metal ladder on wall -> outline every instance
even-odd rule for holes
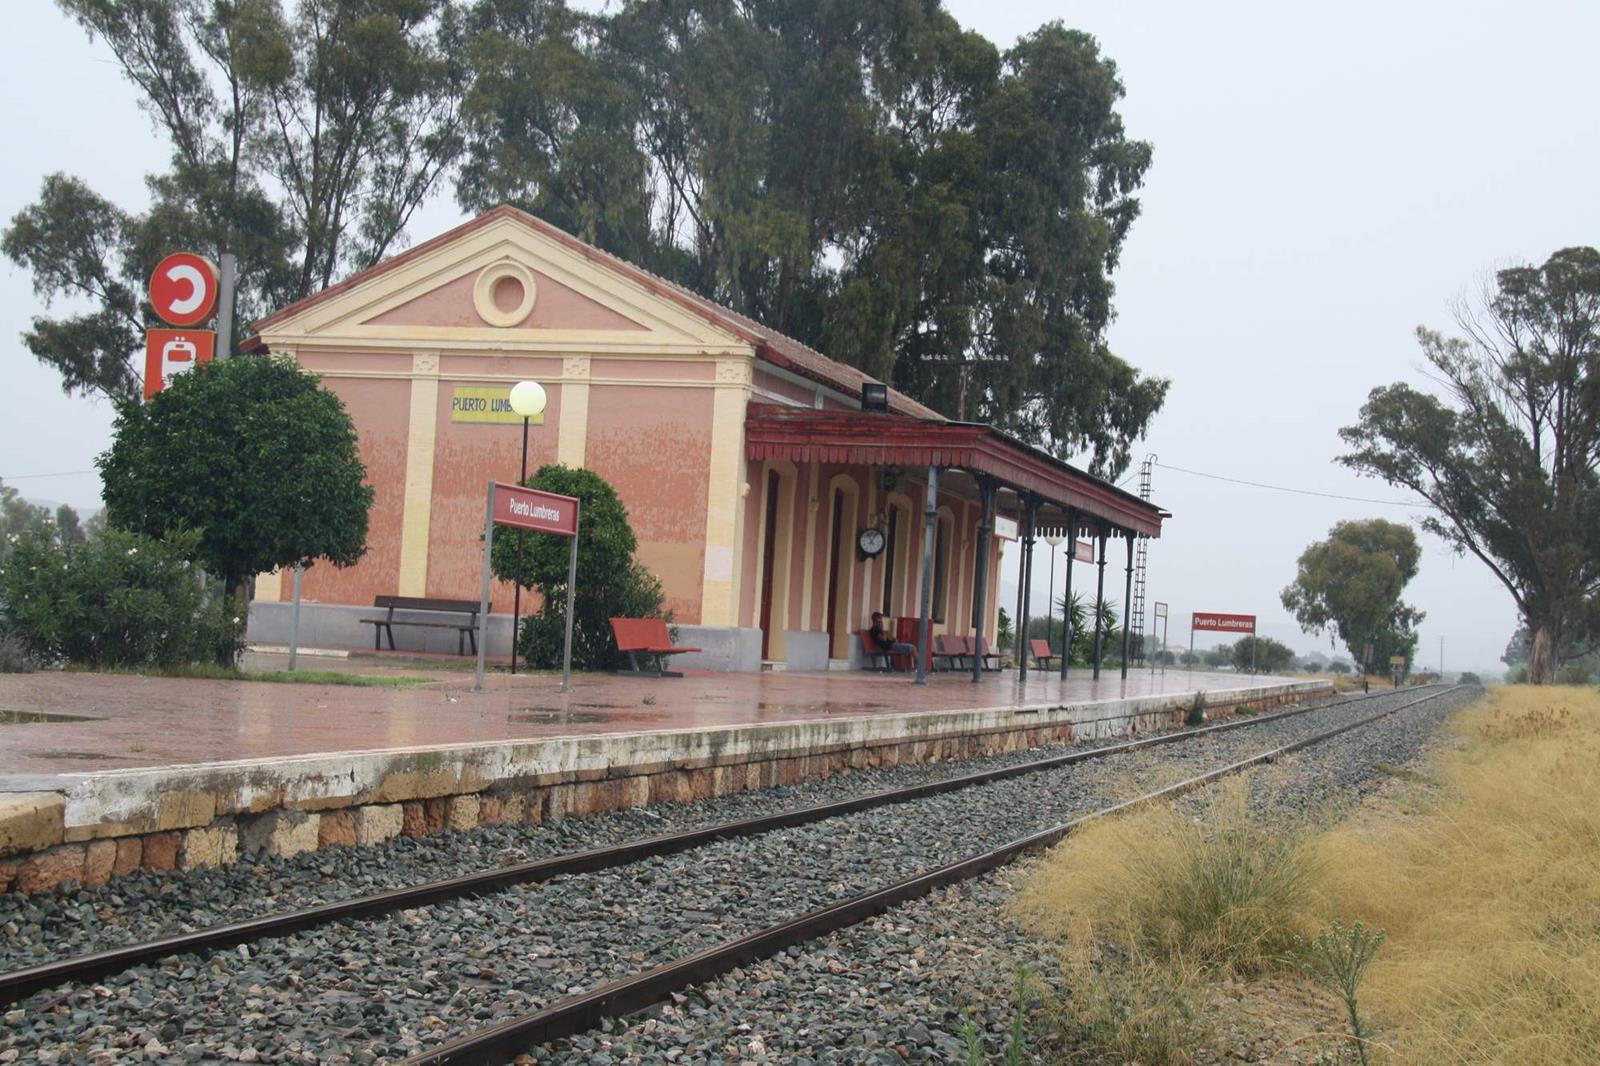
[[[1129,606],[1128,625],[1133,632],[1141,634],[1134,659],[1137,663],[1144,664],[1146,652],[1144,637],[1145,629],[1146,576],[1149,537],[1137,537],[1132,600]],[[1150,453],[1142,462],[1139,474],[1139,497],[1147,502],[1151,497],[1153,468],[1157,457]]]

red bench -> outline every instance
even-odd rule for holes
[[[969,655],[964,638],[950,634],[940,634],[933,637],[933,648],[931,657],[936,669],[940,660],[945,660],[945,669],[963,669],[963,662]]]
[[[683,677],[682,673],[665,670],[667,656],[690,652],[700,652],[701,648],[674,646],[672,642],[664,619],[641,619],[611,618],[610,620],[619,650],[627,654],[631,669],[619,670],[619,674],[662,677]],[[641,663],[641,656],[655,656],[655,670],[646,670]]]
[[[1000,655],[990,649],[986,637],[975,637],[971,635],[957,638],[963,643],[967,659],[975,659],[980,662],[983,670],[998,671],[1003,667]],[[992,660],[993,666],[989,665]]]
[[[1050,668],[1052,660],[1059,662],[1060,655],[1053,652],[1047,639],[1033,638],[1030,642],[1030,650],[1036,664],[1044,668]]]

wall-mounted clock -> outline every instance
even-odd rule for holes
[[[882,553],[886,545],[886,538],[883,531],[874,527],[869,527],[861,530],[858,535],[858,548],[863,558],[869,559],[877,556]]]

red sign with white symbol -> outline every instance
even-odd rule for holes
[[[152,329],[146,331],[147,345],[144,381],[144,397],[147,402],[157,393],[170,386],[175,377],[214,359],[216,334],[208,330],[174,330]]]
[[[178,252],[164,258],[152,274],[149,290],[151,303],[158,316],[174,326],[189,327],[206,321],[215,311],[219,292],[219,275],[216,267],[209,259],[193,253]]]
[[[1256,625],[1256,615],[1209,613],[1198,612],[1193,615],[1192,629],[1199,631],[1209,631],[1233,633],[1254,634]]]
[[[495,524],[566,536],[576,536],[578,523],[579,501],[575,498],[521,487],[517,485],[495,482],[493,496],[492,519]]]

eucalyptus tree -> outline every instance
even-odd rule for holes
[[[1127,137],[1117,107],[1124,90],[1117,70],[1092,37],[1051,22],[1004,51],[962,26],[935,0],[793,3],[776,0],[638,0],[596,13],[578,12],[559,0],[475,0],[465,18],[472,82],[462,107],[468,144],[456,191],[464,207],[478,211],[508,201],[896,385],[949,415],[992,421],[1060,455],[1088,452],[1095,473],[1117,474],[1164,399],[1167,382],[1145,377],[1108,348],[1114,270],[1139,207],[1136,192],[1152,159],[1150,145]]]
[[[1585,647],[1600,631],[1600,337],[1600,252],[1586,246],[1558,250],[1544,263],[1500,270],[1479,301],[1458,311],[1459,337],[1419,327],[1418,336],[1436,388],[1425,392],[1403,383],[1373,389],[1356,425],[1340,431],[1352,451],[1341,459],[1347,466],[1417,492],[1434,510],[1422,527],[1483,562],[1510,593],[1532,634],[1528,680],[1550,684],[1565,649]]]
[[[1298,559],[1296,578],[1281,592],[1281,601],[1307,633],[1330,632],[1346,647],[1355,661],[1369,671],[1399,654],[1411,661],[1417,640],[1416,627],[1425,616],[1400,599],[1405,587],[1417,574],[1422,552],[1411,526],[1382,519],[1343,521],[1334,526],[1326,539],[1309,545]]]
[[[32,273],[35,292],[47,303],[64,297],[88,302],[80,313],[36,317],[22,340],[35,357],[59,370],[65,390],[130,397],[138,394],[142,330],[155,322],[142,291],[152,268],[163,255],[180,247],[215,256],[231,252],[239,261],[238,317],[243,321],[324,287],[345,273],[377,262],[396,247],[414,210],[426,199],[460,151],[457,23],[450,0],[290,0],[287,7],[278,0],[57,0],[57,5],[111,55],[170,154],[168,170],[147,176],[150,206],[140,211],[117,205],[79,178],[59,172],[46,177],[38,200],[19,211],[2,239],[6,256]]]

